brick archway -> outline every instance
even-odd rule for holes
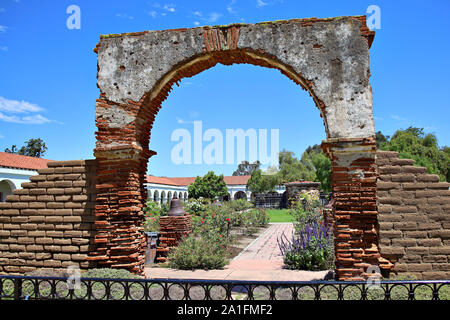
[[[274,22],[158,31],[102,36],[95,50],[98,54],[98,85],[101,94],[96,104],[97,143],[94,152],[98,162],[96,212],[96,250],[90,254],[90,259],[104,266],[127,268],[134,272],[143,272],[145,238],[142,233],[143,203],[147,197],[144,185],[148,159],[156,153],[148,149],[151,130],[155,117],[174,84],[183,78],[193,76],[220,63],[224,64],[245,63],[277,69],[310,93],[323,118],[327,139],[321,145],[332,161],[332,178],[335,197],[335,235],[338,277],[342,279],[359,279],[365,276],[364,272],[371,264],[379,265],[378,239],[376,229],[377,217],[376,194],[375,135],[372,108],[372,94],[370,85],[369,49],[375,34],[366,27],[365,16],[324,19],[299,19]]]

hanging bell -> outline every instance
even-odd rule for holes
[[[170,216],[182,216],[186,214],[186,213],[183,208],[180,200],[175,196],[171,201],[170,206],[170,210],[169,210],[167,215]]]

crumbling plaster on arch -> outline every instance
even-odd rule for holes
[[[300,20],[291,20],[279,23],[238,25],[234,28],[239,28],[236,50],[259,52],[263,57],[274,57],[283,65],[287,66],[310,83],[312,96],[323,103],[328,138],[350,137],[355,138],[374,136],[375,132],[372,111],[372,94],[369,82],[369,45],[367,39],[361,35],[361,21],[350,17],[346,17],[314,23],[305,27]],[[205,48],[205,27],[188,29],[146,32],[137,34],[103,37],[97,47],[98,57],[98,86],[106,100],[125,105],[129,100],[139,101],[148,93],[152,94],[161,80],[165,78],[179,66],[190,62],[193,57],[208,58]]]

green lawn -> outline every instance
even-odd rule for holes
[[[294,220],[293,216],[290,214],[288,209],[268,209],[267,211],[266,209],[266,214],[269,216],[270,220],[270,222],[293,222]]]

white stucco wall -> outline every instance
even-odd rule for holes
[[[145,183],[147,190],[149,199],[155,200],[160,203],[170,202],[175,191],[178,195],[181,191],[182,195],[187,195],[186,200],[188,199],[188,190],[187,186],[176,186],[160,184],[150,183]],[[230,200],[234,200],[235,196],[238,192],[244,192],[248,201],[252,200],[251,199],[251,192],[246,189],[246,184],[242,185],[227,185],[228,192],[230,196]],[[282,186],[276,188],[275,191],[280,194],[284,193],[286,189]],[[178,196],[179,200],[185,200],[185,197],[182,198]],[[156,191],[156,197],[154,196]]]
[[[2,194],[1,201],[5,201],[7,195],[12,194],[13,190],[17,189],[21,189],[21,184],[24,182],[29,182],[29,177],[38,173],[35,170],[19,169],[3,167],[0,167],[0,191]]]

